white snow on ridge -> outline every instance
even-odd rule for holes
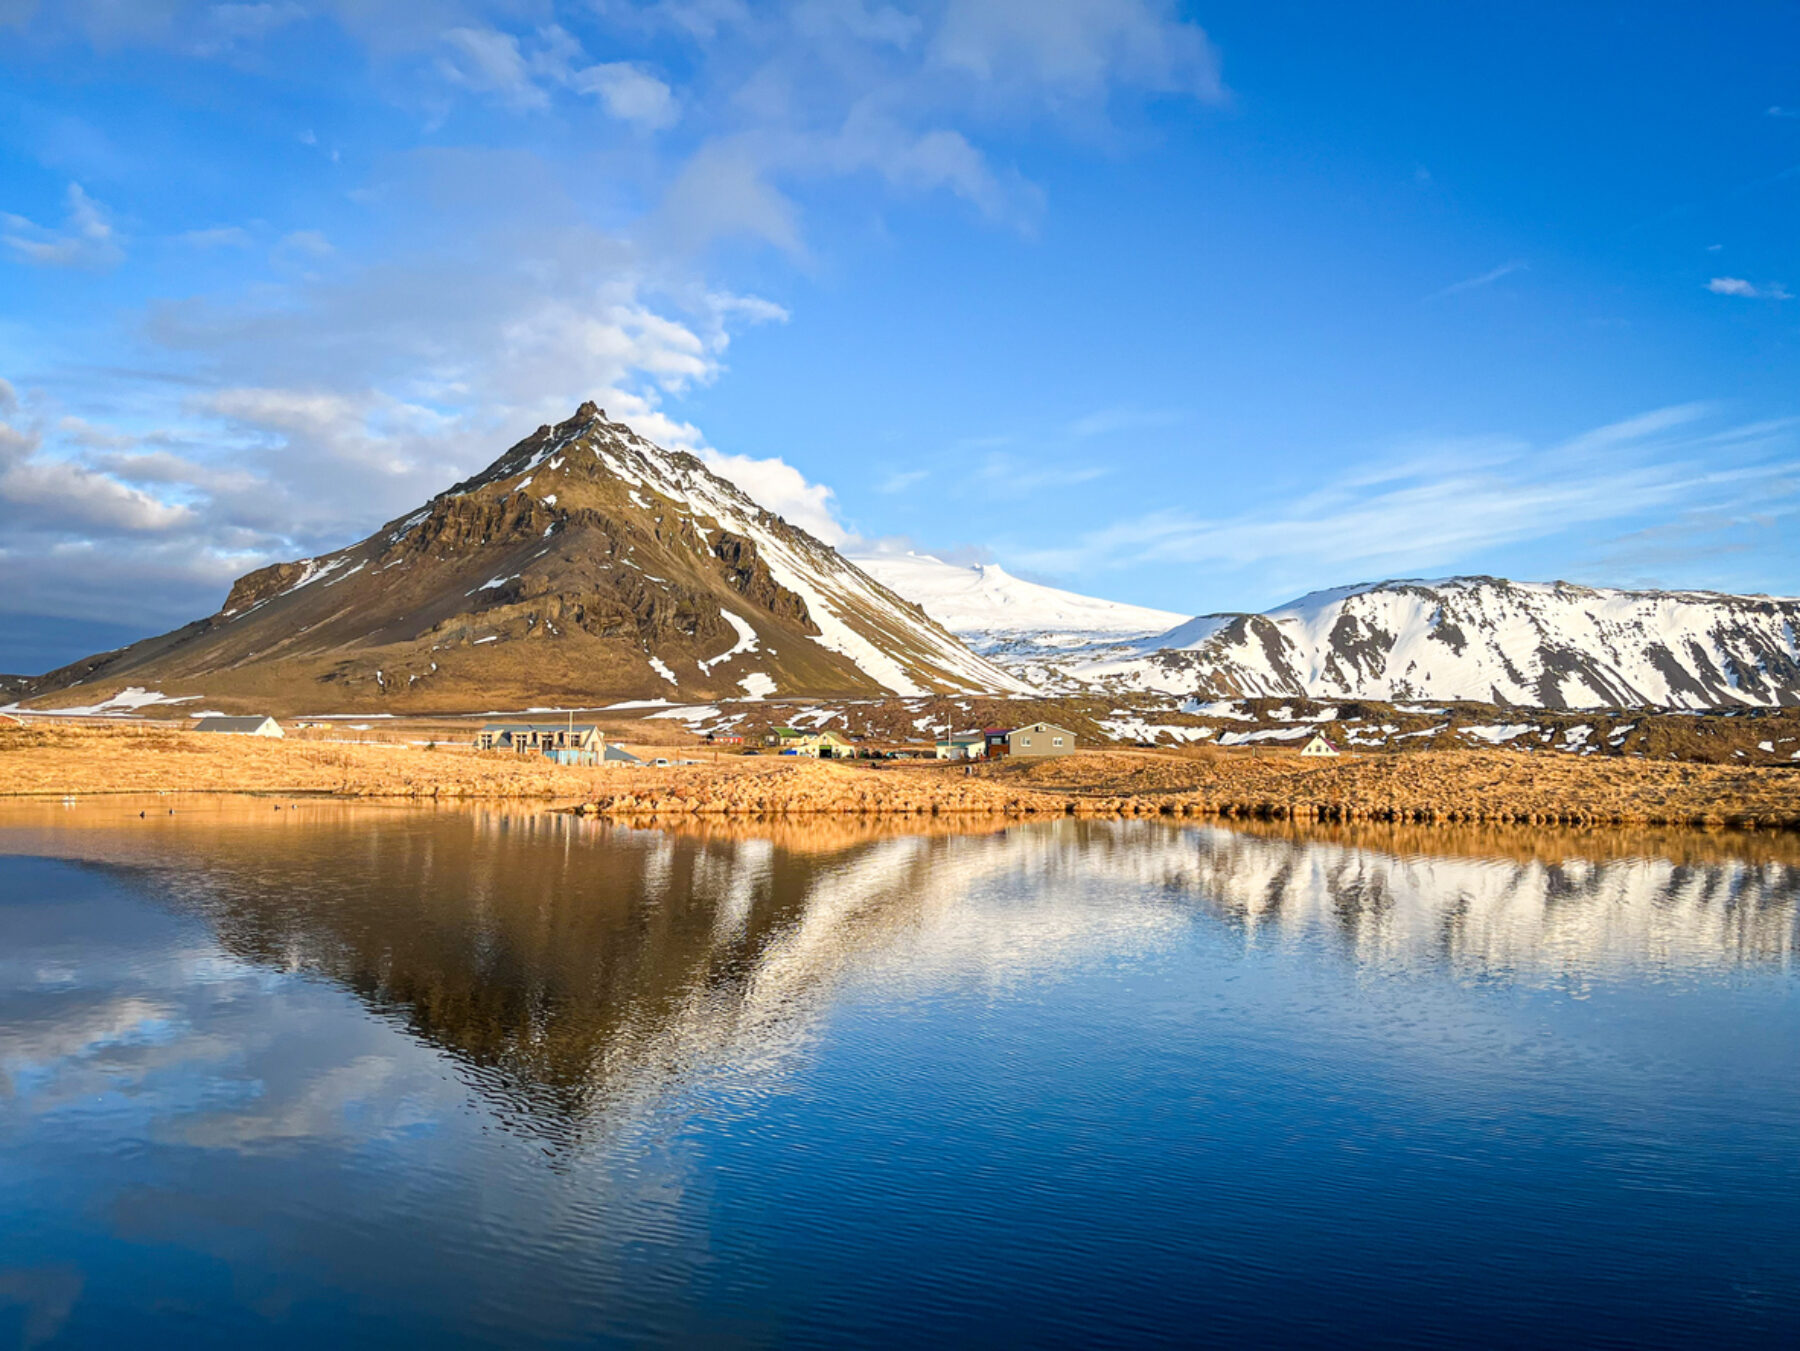
[[[1574,708],[1644,705],[1679,709],[1776,704],[1800,694],[1800,601],[1699,592],[1637,592],[1465,577],[1430,582],[1402,581],[1313,593],[1264,615],[1204,615],[1113,655],[1073,668],[1075,677],[1103,686],[1206,698],[1212,696],[1460,700]]]
[[[991,564],[964,566],[946,563],[934,557],[909,551],[905,553],[877,552],[850,554],[851,561],[896,593],[922,606],[930,616],[953,633],[1010,634],[1031,635],[1045,642],[1067,635],[1075,646],[1102,637],[1135,637],[1156,633],[1182,621],[1180,614],[1090,597],[1022,580]]]
[[[1016,578],[997,565],[959,566],[920,553],[866,552],[853,555],[851,561],[896,594],[916,604],[975,651],[1038,690],[1069,689],[1079,684],[1067,674],[1073,665],[1129,652],[1131,645],[1180,621],[1179,614],[1080,595]]]

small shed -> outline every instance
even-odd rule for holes
[[[1017,728],[1006,734],[1007,753],[1014,756],[1037,758],[1071,754],[1076,746],[1076,736],[1071,730],[1045,722],[1038,722],[1026,727]]]
[[[1316,733],[1302,748],[1299,755],[1309,758],[1336,758],[1342,753],[1320,733]]]
[[[193,730],[199,732],[233,734],[277,738],[284,737],[283,730],[274,718],[266,715],[238,716],[201,716]]]
[[[980,759],[985,752],[986,742],[984,735],[978,732],[967,732],[950,736],[935,743],[935,757],[940,760]]]

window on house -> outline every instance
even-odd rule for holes
[[[1064,739],[1061,737],[1055,737],[1053,740],[1053,745],[1059,747],[1064,744]]]

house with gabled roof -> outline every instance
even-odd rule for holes
[[[1044,721],[1013,729],[1004,734],[1007,755],[1038,758],[1071,754],[1076,748],[1077,737],[1068,729]]]
[[[283,730],[274,718],[264,715],[240,716],[209,715],[199,718],[193,730],[197,732],[232,734],[277,738],[284,737]]]
[[[1320,733],[1315,732],[1314,736],[1301,748],[1300,755],[1307,758],[1336,758],[1342,753]]]

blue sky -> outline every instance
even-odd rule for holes
[[[816,0],[777,7],[726,0],[290,0],[229,4],[168,0],[0,0],[0,608],[0,669],[29,669],[212,611],[239,572],[348,543],[590,396],[660,440],[701,449],[761,497],[833,541],[991,560],[1046,582],[1185,612],[1264,607],[1318,586],[1461,570],[1615,584],[1800,592],[1800,12],[1787,5],[1322,6],[1105,0]]]

